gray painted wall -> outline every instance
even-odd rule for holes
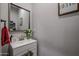
[[[1,21],[0,23],[0,54],[1,52]],[[0,5],[0,16],[1,14],[1,3]],[[1,15],[0,18],[1,20]],[[1,57],[1,53],[0,55]]]
[[[58,56],[63,55],[61,56],[66,55],[79,55],[79,13],[75,13],[59,17],[58,14],[58,4],[56,3],[42,3],[44,4],[40,3],[36,3],[38,4],[33,4],[33,8],[32,6],[33,10],[32,9],[33,13],[32,15],[33,19],[33,26],[34,34],[34,38],[38,40],[38,55],[49,56],[49,55],[52,56]]]
[[[6,3],[1,3],[1,19],[6,20],[6,27],[8,24],[8,4]],[[2,48],[1,46],[0,49],[1,47],[1,52],[4,53],[8,52],[7,51],[8,46],[7,48],[6,46],[8,45],[6,45]],[[1,23],[1,28],[0,26],[1,30],[4,26],[4,23]],[[6,48],[6,49],[5,50],[5,48]],[[5,53],[5,55],[6,55],[6,54]]]

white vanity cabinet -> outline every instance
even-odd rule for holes
[[[11,56],[37,56],[37,40],[29,39],[31,40],[24,40],[17,42],[11,43],[10,51],[9,51]]]

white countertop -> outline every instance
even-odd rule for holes
[[[29,44],[37,41],[38,40],[30,39],[26,39],[24,40],[11,43],[12,48],[16,48],[21,46]]]

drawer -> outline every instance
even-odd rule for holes
[[[31,49],[37,49],[37,43],[35,42],[33,43],[31,43],[17,48],[13,49],[13,55],[16,55],[20,53],[24,53],[26,50]]]
[[[37,43],[36,42],[34,43],[28,44],[27,46],[28,50],[30,48],[37,48]]]
[[[29,48],[31,49],[27,49],[22,52],[21,52],[15,55],[18,56],[22,56],[28,52],[29,51],[31,51],[33,54],[33,56],[37,56],[37,49],[33,48]]]
[[[13,55],[19,54],[20,53],[24,51],[25,49],[26,51],[26,46],[23,46],[13,49]],[[27,47],[27,49],[28,49],[28,48]]]

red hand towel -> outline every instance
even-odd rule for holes
[[[6,44],[10,44],[10,40],[9,31],[5,25],[4,28],[2,28],[1,40],[1,45],[4,46]]]

